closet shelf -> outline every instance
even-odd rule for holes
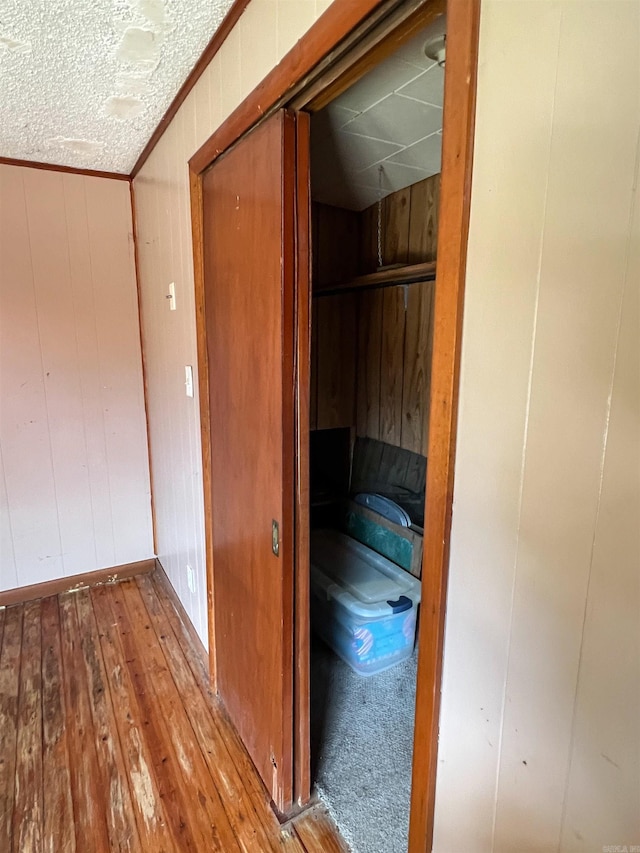
[[[319,285],[314,288],[314,295],[330,295],[341,291],[409,284],[422,281],[435,279],[436,269],[436,261],[409,265],[396,265],[381,269],[373,273],[359,276],[345,281]]]

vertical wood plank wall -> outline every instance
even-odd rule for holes
[[[0,445],[0,590],[32,584],[153,557],[148,464],[129,187],[127,182],[13,166],[0,165]]]
[[[609,299],[604,314],[620,308],[619,290],[612,290],[611,257],[627,245],[628,197],[633,181],[633,154],[619,148],[637,114],[637,3],[482,0],[477,131],[464,336],[441,725],[435,851],[547,848],[564,852],[638,842],[621,838],[620,826],[636,828],[638,795],[637,728],[638,671],[632,668],[638,598],[637,485],[631,482],[637,458],[637,308],[638,256],[631,253],[618,345],[607,337],[606,350],[618,353],[598,523],[554,491],[557,482],[576,485],[571,468],[599,472],[603,455],[573,450],[574,432],[553,406],[529,408],[529,378],[537,373],[540,385],[562,400],[571,384],[562,370],[564,335],[580,342],[578,317],[561,313],[544,361],[532,360],[537,281],[544,283],[538,323],[550,328],[559,306],[543,305],[552,292],[585,310],[601,331],[601,297]],[[184,399],[183,364],[196,362],[187,163],[190,156],[330,4],[327,0],[258,2],[249,6],[135,180],[157,517],[160,556],[201,637],[206,641],[203,513],[197,402]],[[585,562],[577,559],[574,540],[564,548],[562,565],[543,560],[553,550],[544,521],[530,516],[536,505],[563,522],[558,542],[570,527],[595,544],[590,594],[571,599]],[[567,204],[549,230],[567,259],[586,259],[575,277],[539,268],[544,207],[559,195]],[[562,430],[564,466],[555,470],[542,446],[524,456],[524,435],[555,437]],[[592,361],[573,363],[587,405],[606,406],[608,397],[592,386]],[[585,195],[572,207],[561,177],[587,149],[595,153],[574,184]],[[536,560],[537,595],[517,585],[527,546]],[[164,286],[175,277],[183,297],[175,318],[164,311]],[[527,743],[553,745],[553,754],[538,752],[539,763],[520,753],[521,723],[526,723]],[[542,471],[550,485],[523,492],[521,480],[524,469]],[[189,593],[184,565],[189,558],[196,572],[197,593]],[[579,635],[584,615],[584,643],[578,680],[575,637]],[[571,648],[571,666],[558,670],[558,648]],[[529,515],[518,554],[521,501]],[[563,144],[551,131],[552,117],[570,136]],[[593,215],[596,226],[576,228],[576,216]],[[578,122],[566,106],[577,97],[583,106]],[[566,575],[568,596],[559,596],[555,580]],[[567,783],[562,795],[547,782],[556,777]],[[574,733],[565,722],[575,701]],[[503,711],[515,702],[516,710],[506,721]],[[604,32],[614,51],[602,51]],[[565,89],[554,96],[556,75]],[[626,225],[617,218],[627,205]],[[512,623],[522,631],[511,639]],[[547,705],[555,719],[542,716]]]
[[[312,388],[312,428],[355,427],[357,435],[373,438],[425,455],[428,438],[428,407],[433,318],[434,282],[422,283],[316,297],[313,347],[316,382]],[[346,281],[358,274],[374,271],[377,266],[377,204],[360,213],[314,204],[314,283],[321,285]],[[384,198],[381,211],[383,260],[385,264],[409,264],[435,260],[440,177],[436,175]]]
[[[331,0],[308,0],[304,2],[252,0],[177,113],[133,183],[135,198],[141,301],[141,316],[145,356],[158,556],[203,643],[207,644],[207,623],[204,518],[199,400],[185,397],[183,368],[189,363],[197,373],[197,358],[188,166],[189,159],[330,5]],[[177,289],[176,311],[169,312],[165,297],[167,285],[173,281]],[[195,589],[190,591],[186,565],[194,570]]]
[[[436,798],[434,851],[441,853],[474,849],[478,853],[549,850],[575,853],[640,845],[640,483],[640,203],[638,170],[640,147],[640,4],[635,3],[482,0],[477,113],[461,369],[461,382]],[[616,50],[602,52],[603,36]]]

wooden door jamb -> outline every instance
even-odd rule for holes
[[[434,348],[431,388],[427,483],[427,509],[423,571],[423,605],[420,626],[409,853],[424,853],[432,849],[440,694],[453,487],[461,335],[472,168],[480,0],[447,0],[447,62],[445,68],[445,86],[441,200],[438,240]],[[355,0],[333,3],[288,54],[199,149],[189,161],[204,491],[210,663],[211,684],[216,687],[213,548],[211,529],[212,478],[209,412],[209,384],[206,337],[203,255],[202,173],[220,156],[269,113],[294,99],[297,110],[304,107],[306,90],[323,106],[322,74],[334,98],[340,90],[340,80],[353,82],[390,52],[386,40],[406,40],[420,22],[428,19],[439,0]],[[305,791],[305,778],[298,778],[298,791]],[[305,105],[311,110],[315,108],[310,94]],[[301,654],[301,640],[298,636],[295,654]],[[369,50],[362,50],[363,40],[369,38]],[[340,74],[334,70],[340,61]]]

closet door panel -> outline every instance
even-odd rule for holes
[[[292,802],[293,680],[294,407],[294,262],[295,130],[293,117],[282,111],[266,121],[215,162],[203,179],[204,270],[210,393],[212,493],[213,595],[218,692],[278,808],[285,810]]]

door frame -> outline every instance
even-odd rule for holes
[[[212,530],[212,483],[203,249],[202,175],[212,163],[262,120],[283,105],[314,111],[333,99],[422,28],[446,6],[447,28],[441,192],[437,254],[435,311],[428,456],[422,600],[431,604],[421,607],[409,839],[409,853],[431,851],[433,839],[439,715],[453,489],[462,322],[473,154],[480,0],[336,0],[301,39],[189,160],[204,496],[210,678],[216,690],[215,626],[213,616],[214,576]],[[296,653],[301,686],[296,692],[294,743],[300,748],[308,731],[308,704],[304,710],[304,683],[308,684],[308,664],[299,657],[309,653],[308,626],[303,599],[308,596],[307,565],[297,558],[293,577],[296,588]],[[309,762],[294,755],[296,795],[304,801],[310,785]],[[308,266],[309,246],[299,245],[302,263]],[[310,318],[301,310],[296,321],[298,331]],[[308,484],[298,481],[300,493]]]

